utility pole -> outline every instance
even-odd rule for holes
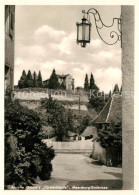
[[[80,91],[79,93],[79,116],[80,114]]]
[[[48,88],[48,92],[49,100],[51,97],[51,89],[49,90]]]

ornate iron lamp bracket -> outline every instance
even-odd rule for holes
[[[86,10],[82,10],[82,12],[85,16],[85,14],[87,15],[87,19],[89,23],[90,21],[90,14],[93,14],[95,21],[96,29],[98,34],[102,41],[106,43],[108,45],[113,45],[117,43],[119,41],[121,41],[121,47],[122,45],[122,39],[121,24],[121,18],[113,18],[113,21],[111,25],[109,26],[108,26],[103,23],[99,13],[96,9],[92,8],[91,8],[86,12],[84,11]],[[114,25],[115,20],[117,20],[117,31],[114,30],[110,31],[110,38],[114,40],[110,43],[104,40],[101,35],[99,31],[104,27],[109,28],[113,27]]]

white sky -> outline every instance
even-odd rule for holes
[[[92,7],[96,8],[99,12],[103,22],[107,25],[111,25],[113,17],[120,17],[120,13],[121,11],[120,6],[82,6],[78,5],[72,6],[62,6],[58,5],[50,6],[27,6],[16,6],[15,23],[15,85],[17,84],[24,68],[26,72],[30,69],[33,73],[34,69],[37,73],[40,69],[44,80],[49,78],[54,67],[57,74],[71,74],[75,81],[75,86],[83,86],[86,72],[90,76],[91,72],[93,73],[96,83],[100,89],[106,92],[112,89],[115,84],[121,85],[121,51],[120,42],[113,46],[109,46],[102,42],[97,33],[94,23],[93,14],[91,17],[92,26],[91,37],[91,42],[85,49],[76,44],[76,22],[81,22],[82,14],[83,9],[87,10]],[[102,31],[104,37],[107,39],[109,35],[107,30]]]

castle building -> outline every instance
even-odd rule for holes
[[[12,90],[13,90],[14,82],[14,40],[15,24],[15,6],[13,5],[6,5],[5,8],[5,89],[6,91],[7,87]]]
[[[56,77],[57,76],[59,84],[61,85],[59,86],[64,86],[62,87],[66,90],[74,90],[74,80],[70,74],[65,75],[61,74],[63,75],[58,75],[57,73]],[[48,79],[44,81],[43,80],[43,85],[46,86],[48,86],[49,82],[49,79]]]

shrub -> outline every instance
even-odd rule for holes
[[[121,165],[122,163],[122,124],[120,123],[113,123],[105,125],[103,129],[99,129],[98,131],[98,135],[99,137],[98,141],[100,141],[102,147],[106,149],[106,151],[107,163],[106,161],[107,166],[114,166]]]
[[[57,141],[63,141],[67,135],[69,128],[69,123],[67,114],[65,113],[65,109],[63,105],[56,100],[54,100],[51,98],[47,99],[45,99],[41,102],[43,107],[46,109],[47,115],[47,119],[46,119],[49,125],[53,127],[54,129],[54,134],[56,137]]]
[[[114,124],[116,123],[112,123],[108,125],[105,125],[103,129],[104,130],[100,129],[98,132],[99,140],[101,143],[102,147],[107,148],[114,147],[118,148],[122,148],[122,124],[120,123]]]
[[[11,101],[10,99],[6,99],[5,102],[5,186],[10,184],[14,185],[18,187],[21,186],[25,188],[26,186],[31,184],[34,179],[38,176],[42,179],[49,179],[51,175],[52,168],[51,161],[54,157],[54,151],[52,148],[48,148],[45,144],[41,142],[38,135],[41,129],[41,121],[37,113],[24,107],[20,105],[19,101],[15,100],[16,101]]]

